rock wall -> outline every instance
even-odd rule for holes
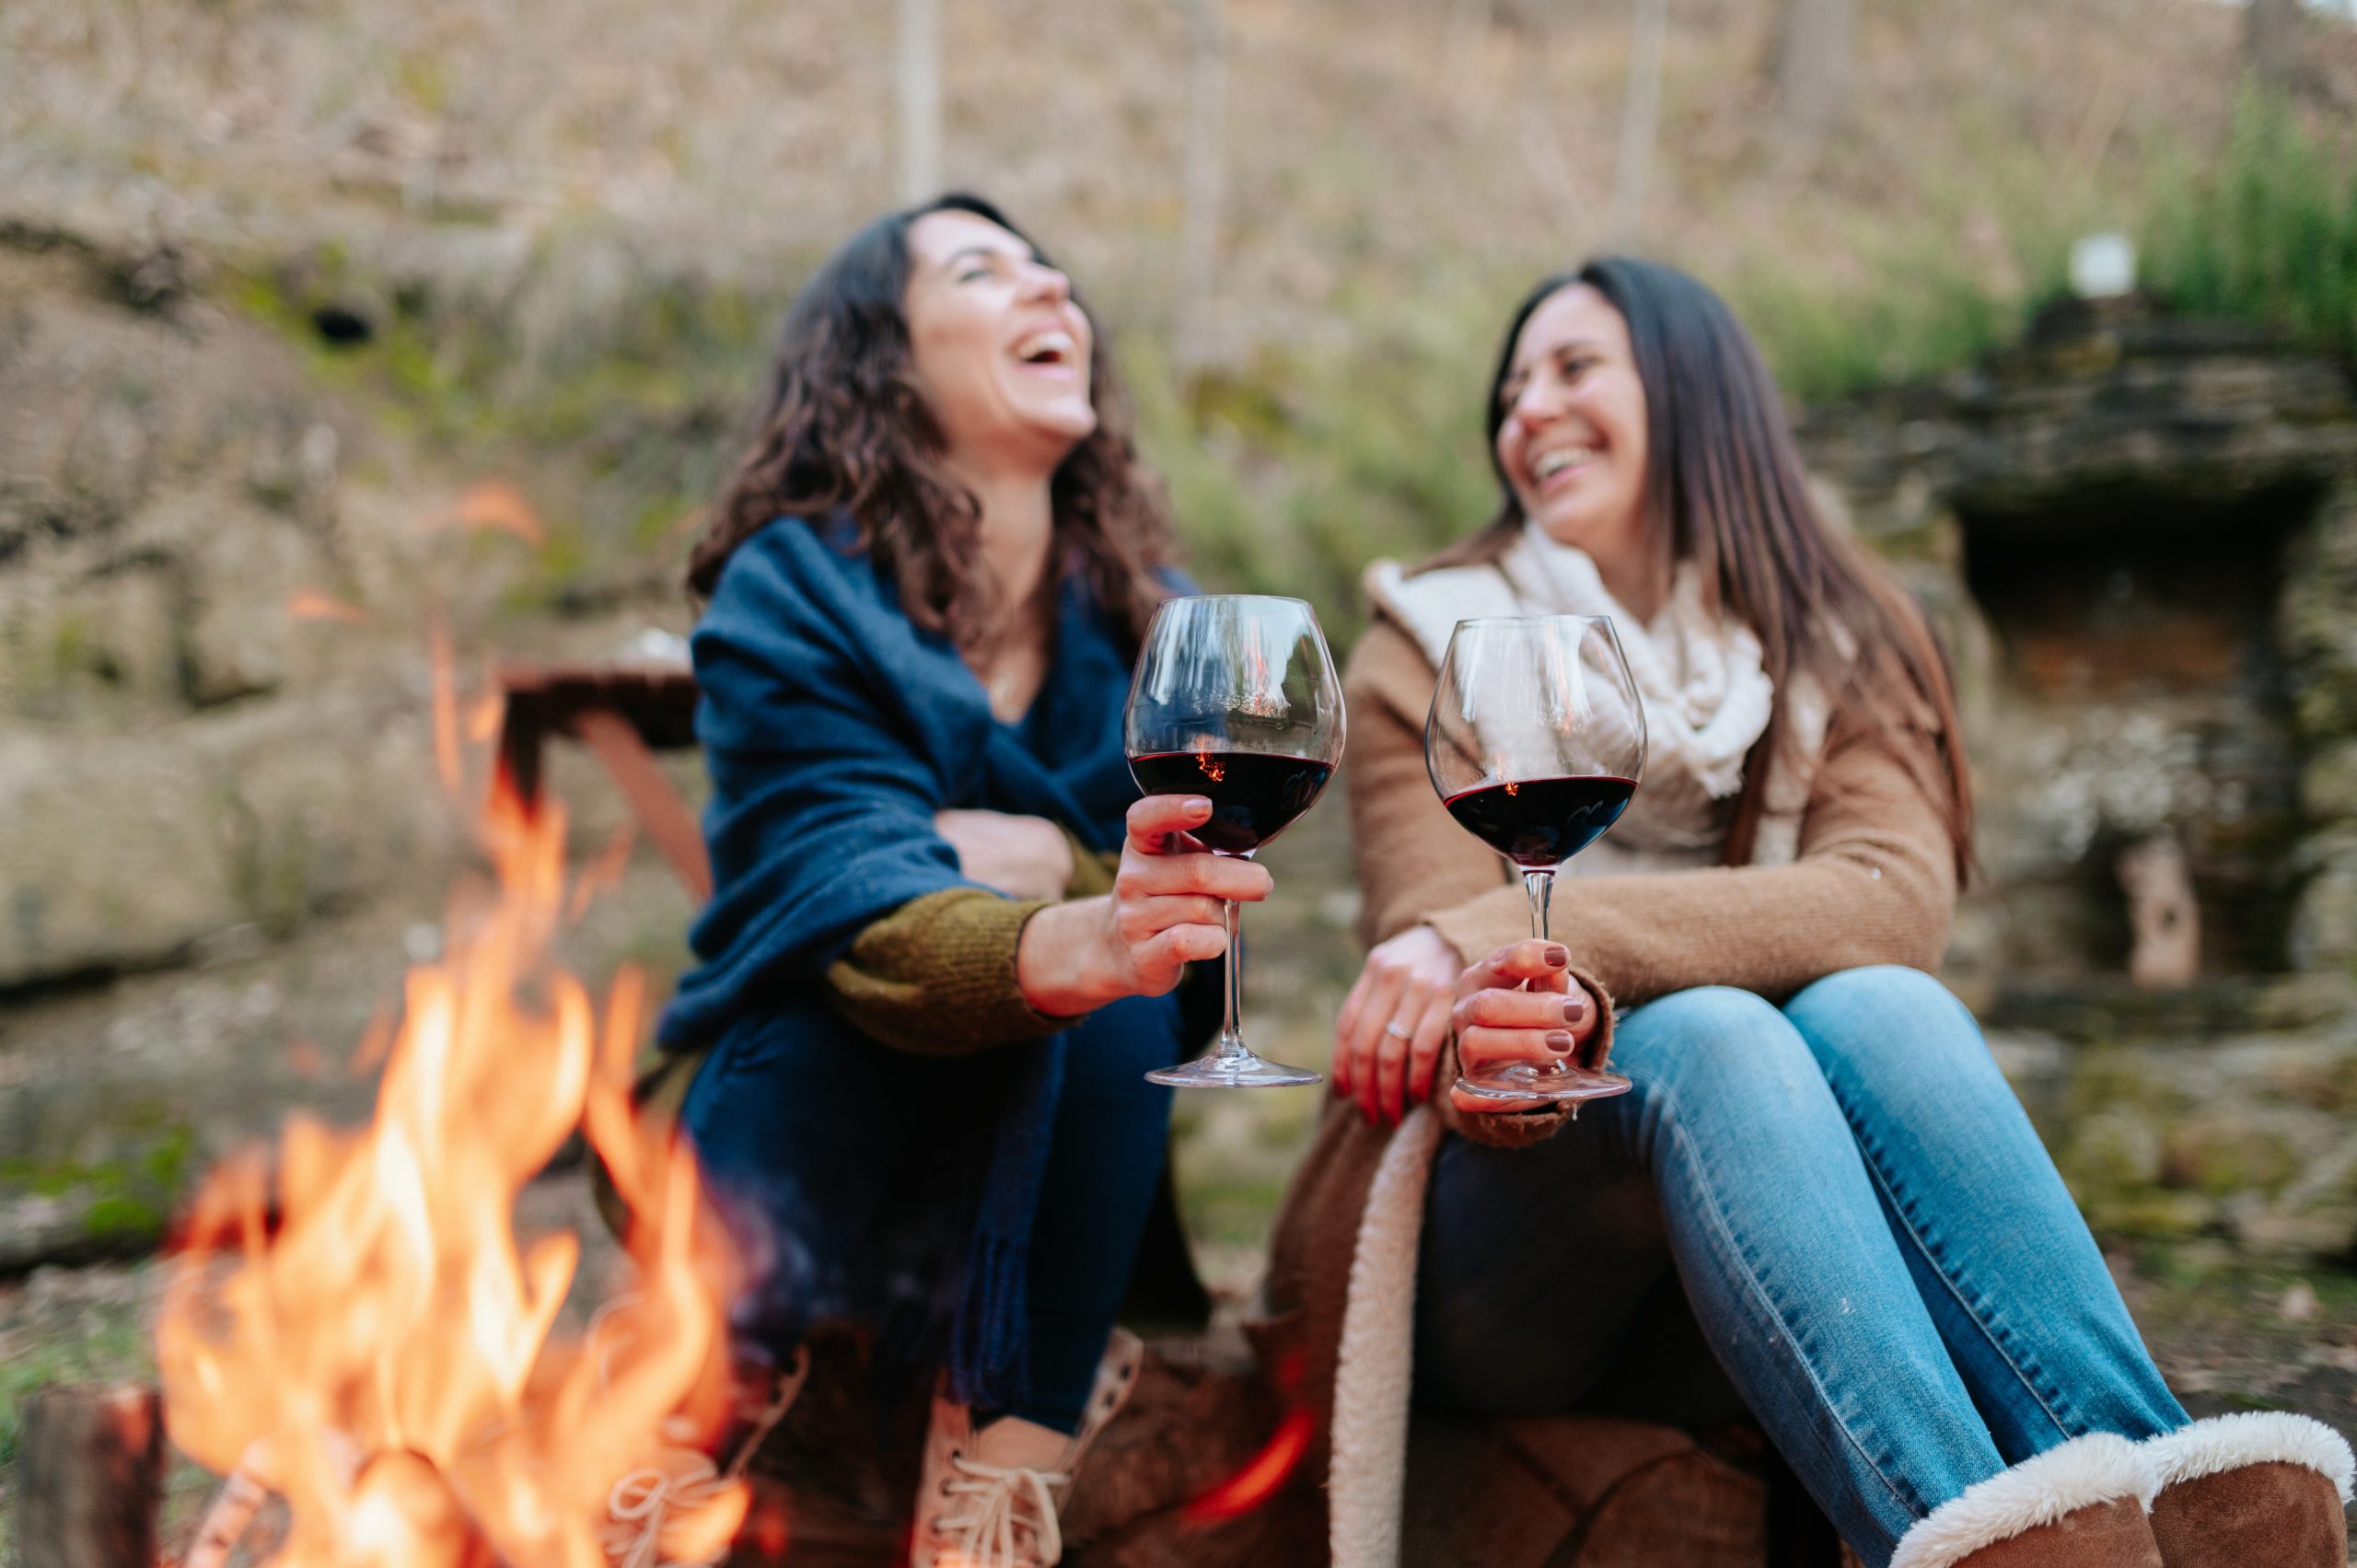
[[[1962,655],[1961,682],[1982,801],[1981,889],[1968,901],[1954,962],[2001,984],[2008,974],[2097,977],[2123,971],[2129,934],[2117,856],[2137,842],[2165,834],[2184,847],[2202,913],[2204,974],[2228,976],[2338,967],[2357,949],[2328,930],[2348,837],[2333,792],[2357,754],[2348,751],[2347,510],[2357,478],[2357,399],[2345,366],[2279,348],[2250,331],[2167,319],[2141,300],[2057,308],[2019,349],[1933,384],[1903,388],[1812,415],[1804,427],[1813,464],[1862,535],[1904,564]]]
[[[420,530],[387,489],[350,476],[390,457],[364,422],[320,393],[292,350],[259,329],[184,295],[130,300],[108,286],[123,264],[63,247],[40,254],[0,250],[0,992],[167,964],[241,925],[283,933],[303,919],[364,896],[443,849],[441,818],[420,781],[425,669],[412,615]],[[381,628],[299,619],[289,607],[300,590],[373,609]]]
[[[1812,412],[1803,427],[1814,470],[1840,511],[1920,591],[1956,650],[1980,804],[1979,880],[1961,908],[1947,973],[1992,1028],[1992,1043],[2095,1225],[2107,1236],[2222,1238],[2251,1252],[2357,1260],[2357,398],[2347,366],[2284,350],[2250,330],[2169,319],[2143,300],[2053,308],[2018,349],[1956,375]],[[2122,852],[2159,838],[2182,850],[2202,927],[2197,976],[2157,991],[2132,982]]]
[[[2307,829],[2293,865],[2305,879],[2287,935],[2292,960],[2298,968],[2348,970],[2357,965],[2357,475],[2349,475],[2326,496],[2311,527],[2293,551],[2282,599],[2282,641],[2292,671],[2293,721],[2305,757],[2298,782],[2299,803]]]
[[[480,688],[483,652],[570,657],[611,652],[644,617],[629,607],[571,623],[502,610],[530,559],[513,539],[436,528],[466,478],[359,400],[336,391],[319,352],[191,283],[193,265],[172,246],[120,249],[70,234],[0,235],[0,1273],[50,1258],[151,1245],[195,1172],[301,1107],[349,1117],[366,1109],[367,1086],[346,1069],[372,1018],[398,997],[402,967],[435,953],[445,896],[475,865],[464,817],[435,776],[427,626],[438,622],[459,650],[454,683]],[[661,868],[643,861],[572,935],[586,972],[602,977],[625,953],[673,965],[689,911]],[[579,807],[585,855],[621,818],[615,794],[577,758],[560,759],[552,787]]]

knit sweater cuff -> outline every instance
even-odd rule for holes
[[[1422,921],[1456,950],[1461,963],[1470,966],[1500,947],[1527,936],[1527,897],[1518,885],[1502,885],[1454,907],[1426,914]]]
[[[985,890],[964,887],[919,897],[862,930],[844,957],[828,969],[827,981],[835,1007],[861,1031],[889,1046],[919,1054],[953,1056],[1060,1031],[1074,1021],[1039,1012],[1022,994],[1015,964],[1025,925],[1047,902],[1010,900]]]
[[[1071,852],[1074,870],[1065,892],[1067,900],[1093,897],[1112,892],[1120,861],[1119,854],[1092,850],[1068,830],[1064,830]]]

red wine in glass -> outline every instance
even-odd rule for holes
[[[1451,818],[1521,870],[1535,938],[1548,935],[1550,901],[1556,870],[1611,827],[1630,804],[1642,773],[1645,744],[1643,706],[1609,618],[1544,616],[1469,620],[1457,623],[1442,662],[1425,736],[1428,772]],[[1498,1063],[1460,1075],[1457,1087],[1481,1098],[1578,1102],[1628,1091],[1628,1078],[1564,1062]]]
[[[1283,754],[1205,749],[1149,754],[1130,759],[1131,770],[1144,794],[1199,794],[1213,801],[1213,817],[1192,835],[1216,853],[1248,856],[1265,845],[1314,804],[1333,772],[1332,763]]]
[[[1446,798],[1444,805],[1458,823],[1524,870],[1551,870],[1601,835],[1617,819],[1633,796],[1635,782],[1606,774],[1511,781],[1480,786]]]
[[[1126,750],[1137,785],[1144,793],[1202,796],[1212,800],[1213,818],[1190,835],[1213,854],[1249,858],[1310,807],[1324,790],[1343,751],[1344,714],[1339,682],[1314,611],[1302,600],[1260,596],[1191,596],[1168,599],[1159,608],[1144,641],[1124,720]],[[1237,905],[1224,902],[1226,952],[1223,1029],[1214,1050],[1194,1062],[1145,1074],[1153,1082],[1189,1087],[1260,1087],[1318,1083],[1319,1074],[1267,1061],[1247,1048],[1240,1028],[1241,970]]]

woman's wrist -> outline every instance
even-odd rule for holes
[[[1101,935],[1109,922],[1108,895],[1056,903],[1039,911],[1025,923],[1016,956],[1016,980],[1026,1002],[1039,1013],[1057,1017],[1079,1016],[1115,999],[1103,984],[1107,967],[1100,957]]]

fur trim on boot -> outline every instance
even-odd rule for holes
[[[2282,1412],[2247,1412],[2211,1418],[2149,1440],[2139,1446],[2155,1493],[2151,1521],[2165,1568],[2343,1568],[2348,1562],[2346,1513],[2357,1465],[2348,1443],[2334,1430],[2306,1416]]]
[[[1970,1487],[1919,1521],[1898,1544],[1889,1568],[2160,1568],[2162,1561],[2145,1518],[2149,1469],[2141,1460],[2137,1446],[2116,1434],[2093,1434],[2066,1442]]]

